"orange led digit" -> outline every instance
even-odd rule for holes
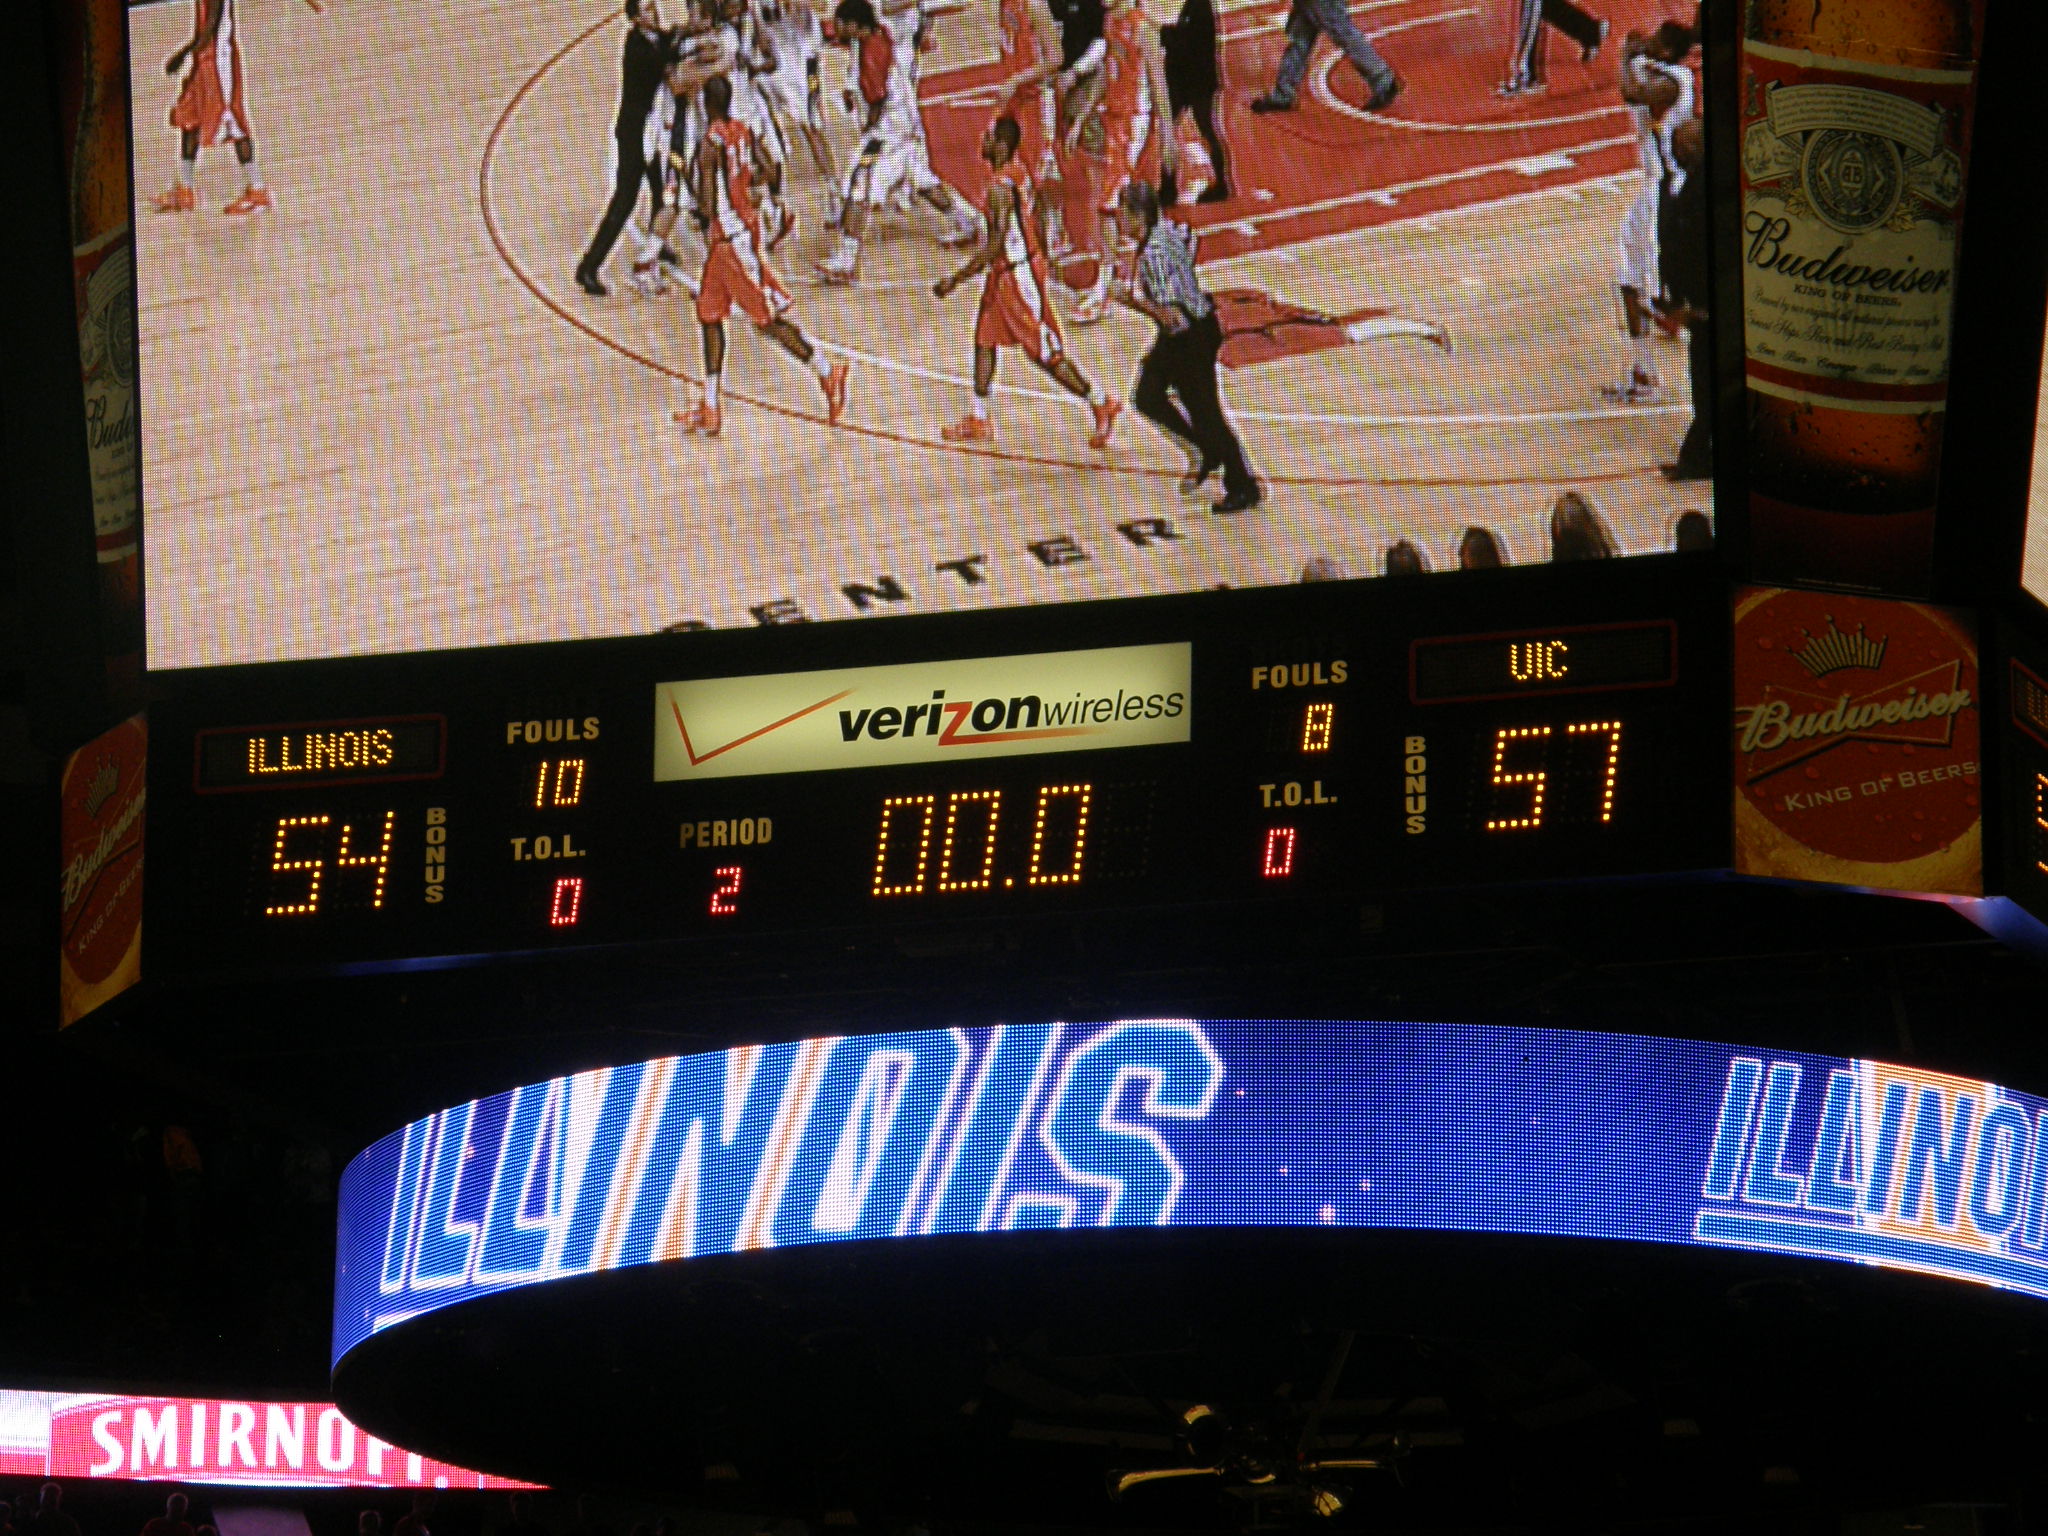
[[[2048,831],[2048,773],[2037,772],[2035,776],[2035,822],[2037,830]],[[2048,858],[2037,859],[2037,868],[2044,873],[2048,873]]]
[[[1530,800],[1526,816],[1491,818],[1485,822],[1486,831],[1493,832],[1536,829],[1542,825],[1548,782],[1547,770],[1540,768],[1528,771],[1504,772],[1509,745],[1514,741],[1531,738],[1548,738],[1553,732],[1549,725],[1498,729],[1495,736],[1490,783],[1499,788],[1528,785]]]
[[[1586,735],[1605,733],[1608,737],[1599,819],[1604,823],[1611,823],[1618,771],[1618,764],[1623,723],[1617,720],[1576,723],[1567,727],[1567,734]]]
[[[1334,702],[1320,702],[1307,706],[1304,716],[1299,749],[1305,754],[1326,752],[1331,749],[1334,718]]]
[[[335,861],[338,868],[373,868],[375,872],[374,884],[368,905],[373,908],[381,908],[388,879],[390,858],[396,819],[396,810],[386,810],[379,845],[374,853],[351,855],[349,846],[354,829],[345,822],[341,828]]]
[[[264,912],[269,916],[313,914],[318,911],[325,861],[320,858],[288,860],[284,858],[287,841],[293,829],[301,827],[327,827],[332,820],[328,815],[280,818],[276,824],[270,869],[274,875],[305,870],[307,877],[307,889],[301,902],[266,905]]]
[[[1093,788],[1092,784],[1081,783],[1045,786],[1039,792],[1034,823],[1028,872],[1028,885],[1077,884],[1081,881]],[[1047,871],[1043,864],[1046,841],[1046,827],[1050,809],[1055,799],[1072,799],[1075,803],[1076,821],[1067,869],[1063,872]]]
[[[1001,796],[1001,790],[982,790],[948,794],[945,831],[938,874],[937,889],[942,892],[989,889],[993,886]],[[953,864],[961,805],[986,804],[987,810],[982,829],[982,855],[978,873],[971,879],[953,879]]]
[[[544,760],[538,764],[533,804],[536,809],[548,807],[574,807],[580,803],[586,764],[584,759]]]
[[[926,888],[928,858],[935,813],[936,797],[932,795],[890,797],[884,801],[876,851],[872,894],[878,898],[922,894]],[[897,811],[908,806],[918,807],[920,812],[915,873],[911,879],[891,885],[887,877],[891,834]]]

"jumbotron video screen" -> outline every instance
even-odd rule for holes
[[[150,666],[180,668],[818,620],[1663,552],[1712,541],[1711,452],[1691,401],[1711,383],[1701,47],[1686,0],[910,0],[143,0],[130,10]]]
[[[2035,423],[2022,572],[2023,588],[2038,600],[2048,604],[2048,354],[2044,356]]]

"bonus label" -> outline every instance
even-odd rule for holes
[[[1738,596],[1735,619],[1736,872],[1925,893],[1973,895],[1982,893],[1980,702],[1975,634],[1964,616],[1931,606],[1829,593],[1750,588]]]

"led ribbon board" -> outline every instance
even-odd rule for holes
[[[1418,1023],[1129,1021],[1106,1024],[1036,1024],[824,1038],[640,1062],[539,1082],[432,1114],[383,1138],[350,1164],[341,1187],[334,1360],[386,1326],[476,1297],[583,1274],[796,1245],[1054,1227],[1320,1226],[1514,1232],[1693,1244],[1843,1260],[1947,1276],[2048,1297],[2048,1100],[1979,1081],[1877,1062],[1620,1034]]]

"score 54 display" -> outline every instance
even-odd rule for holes
[[[904,621],[826,633],[789,629],[183,675],[177,699],[155,710],[148,945],[154,975],[345,967],[719,935],[1245,902],[1358,900],[1429,886],[1678,872],[1726,863],[1725,624],[1713,572],[1675,559],[1651,569],[1555,568]]]

